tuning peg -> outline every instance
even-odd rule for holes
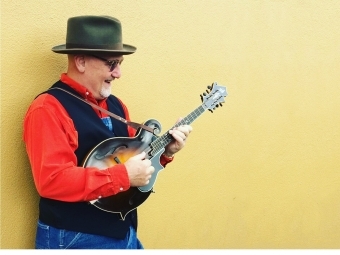
[[[206,96],[206,93],[204,91],[203,96]]]
[[[206,87],[210,90],[212,89],[212,86],[211,87],[210,85]]]
[[[222,103],[219,104],[222,108],[223,104]]]
[[[219,106],[219,104],[217,104],[216,107],[217,109]]]
[[[212,113],[214,112],[210,109],[207,109]]]

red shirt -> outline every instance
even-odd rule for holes
[[[87,167],[85,168],[77,166],[77,159],[74,152],[78,147],[78,134],[72,120],[66,111],[57,99],[47,93],[39,96],[33,101],[28,110],[24,119],[24,129],[23,138],[26,145],[27,152],[31,165],[34,181],[38,192],[42,197],[69,202],[86,201],[90,201],[102,197],[113,195],[130,188],[130,183],[128,177],[127,171],[124,164],[115,165],[106,169],[99,169],[95,167]],[[70,78],[65,74],[61,74],[61,81],[67,84],[75,90],[84,98],[93,103],[107,110],[106,98],[98,102],[86,88]],[[164,166],[172,160],[162,156],[160,163]],[[126,106],[121,102],[127,120],[130,120],[128,111]],[[130,137],[135,136],[135,130],[129,126],[128,131]],[[92,108],[100,118],[108,116],[97,110]]]

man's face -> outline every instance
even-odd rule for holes
[[[124,59],[122,55],[117,56],[87,55],[85,57],[85,71],[87,87],[92,93],[97,100],[101,100],[108,97],[111,93],[111,82],[115,79],[121,78],[121,72],[120,65],[123,60]]]

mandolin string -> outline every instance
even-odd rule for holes
[[[203,106],[203,104],[196,109],[192,112],[186,117],[181,120],[181,121],[177,123],[170,129],[164,134],[151,143],[150,146],[144,151],[147,153],[152,152],[150,151],[154,150],[156,155],[157,151],[158,152],[168,144],[172,139],[172,137],[169,132],[172,128],[177,127],[184,124],[190,124],[206,110]]]
[[[204,101],[200,106],[193,111],[186,117],[177,123],[170,129],[164,134],[156,139],[156,140],[152,142],[151,141],[150,146],[148,146],[144,151],[148,156],[151,151],[155,151],[155,155],[156,154],[169,143],[172,139],[172,137],[169,132],[172,128],[185,124],[189,125],[190,124],[209,108],[209,107],[205,105]],[[222,95],[220,95],[217,101],[219,101],[222,97]]]

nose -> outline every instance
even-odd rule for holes
[[[117,64],[117,65],[113,71],[112,71],[111,75],[114,79],[115,78],[119,79],[121,76],[121,68],[120,64]]]

